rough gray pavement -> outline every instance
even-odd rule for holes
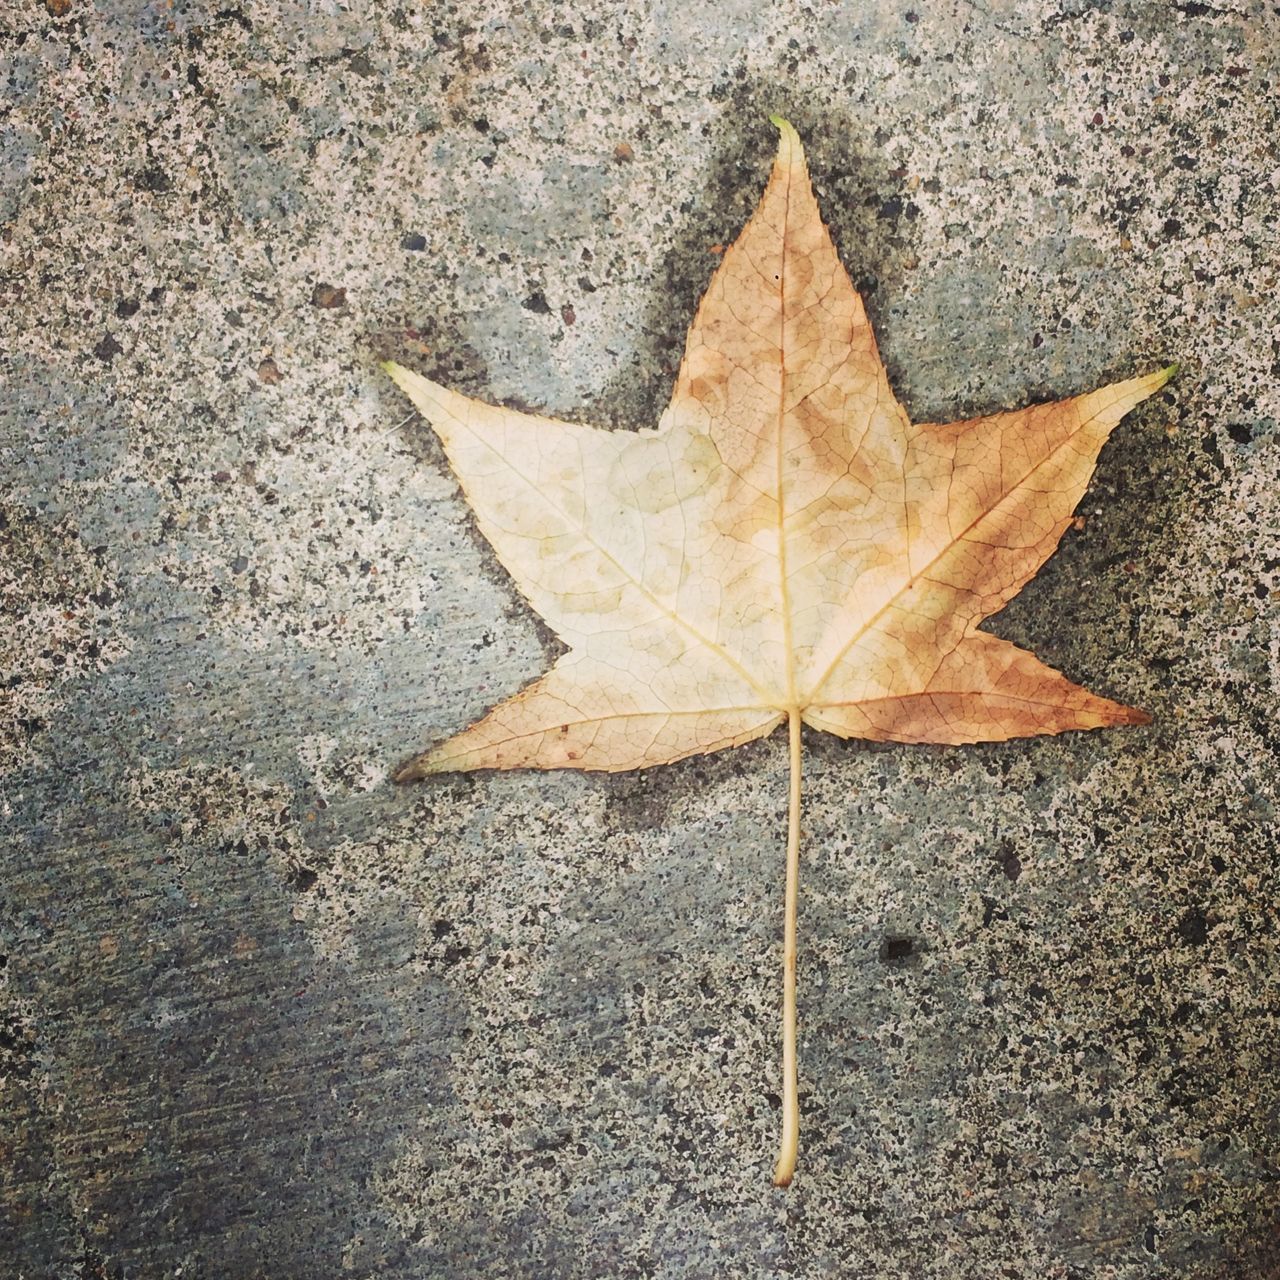
[[[1277,676],[1280,672],[1279,11],[1272,2],[970,1],[338,4],[336,0],[6,0],[0,27],[0,1277],[856,1278],[860,1280],[1267,1280],[1278,1275],[1280,962],[1277,956]],[[768,1185],[776,1132],[781,868],[787,760],[782,737],[644,774],[455,776],[397,789],[392,769],[540,674],[557,650],[479,538],[436,444],[376,364],[388,355],[468,393],[625,430],[657,420],[701,289],[761,193],[778,111],[800,128],[837,246],[867,300],[895,386],[914,418],[937,420],[1069,394],[1179,360],[1179,379],[1122,424],[1060,553],[990,627],[1099,691],[1153,711],[1151,728],[961,749],[889,749],[808,739],[801,941],[802,1167],[789,1193]]]

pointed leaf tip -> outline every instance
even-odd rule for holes
[[[770,122],[783,134],[796,132],[793,127],[787,119],[779,114],[770,114],[768,118]]]
[[[458,771],[456,764],[450,762],[457,759],[456,755],[451,757],[442,757],[441,748],[437,747],[413,758],[393,774],[393,781],[402,784],[421,780],[434,775]]]
[[[405,393],[414,398],[413,388],[414,374],[408,369],[393,360],[379,360],[379,366],[386,375]]]
[[[392,775],[394,783],[403,784],[417,781],[425,777],[428,771],[422,767],[421,757],[417,757],[401,768]]]
[[[1175,377],[1180,368],[1180,362],[1173,362],[1168,365],[1161,371],[1166,384]]]

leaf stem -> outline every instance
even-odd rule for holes
[[[790,780],[784,919],[783,990],[783,1124],[779,1152],[773,1175],[774,1185],[788,1187],[794,1174],[798,1147],[798,1104],[796,1026],[797,905],[798,900],[801,793],[801,712],[793,707],[788,711]]]

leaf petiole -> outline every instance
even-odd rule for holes
[[[798,895],[801,792],[801,712],[793,706],[788,713],[790,772],[789,809],[784,916],[783,992],[783,1125],[779,1151],[772,1180],[776,1186],[787,1187],[794,1174],[798,1145],[798,1107],[796,1021],[797,905]]]

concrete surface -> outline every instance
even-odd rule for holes
[[[917,1277],[941,1280],[1262,1280],[1280,1275],[1276,818],[1280,451],[1277,445],[1280,9],[1257,0],[1161,4],[1095,0],[473,3],[10,0],[0,8],[0,824],[0,1275],[8,1277]],[[803,1156],[792,1191],[772,1190],[785,743],[779,739],[638,776],[462,776],[397,790],[388,772],[541,672],[556,649],[479,539],[431,437],[375,365],[388,354],[470,393],[624,429],[656,419],[701,288],[759,195],[775,141],[768,112],[787,113],[807,139],[821,205],[873,315],[894,383],[914,417],[935,419],[1069,393],[1179,359],[1183,374],[1117,432],[1064,549],[991,627],[1098,690],[1154,711],[1152,728],[969,749],[880,749],[809,740],[801,970]]]

